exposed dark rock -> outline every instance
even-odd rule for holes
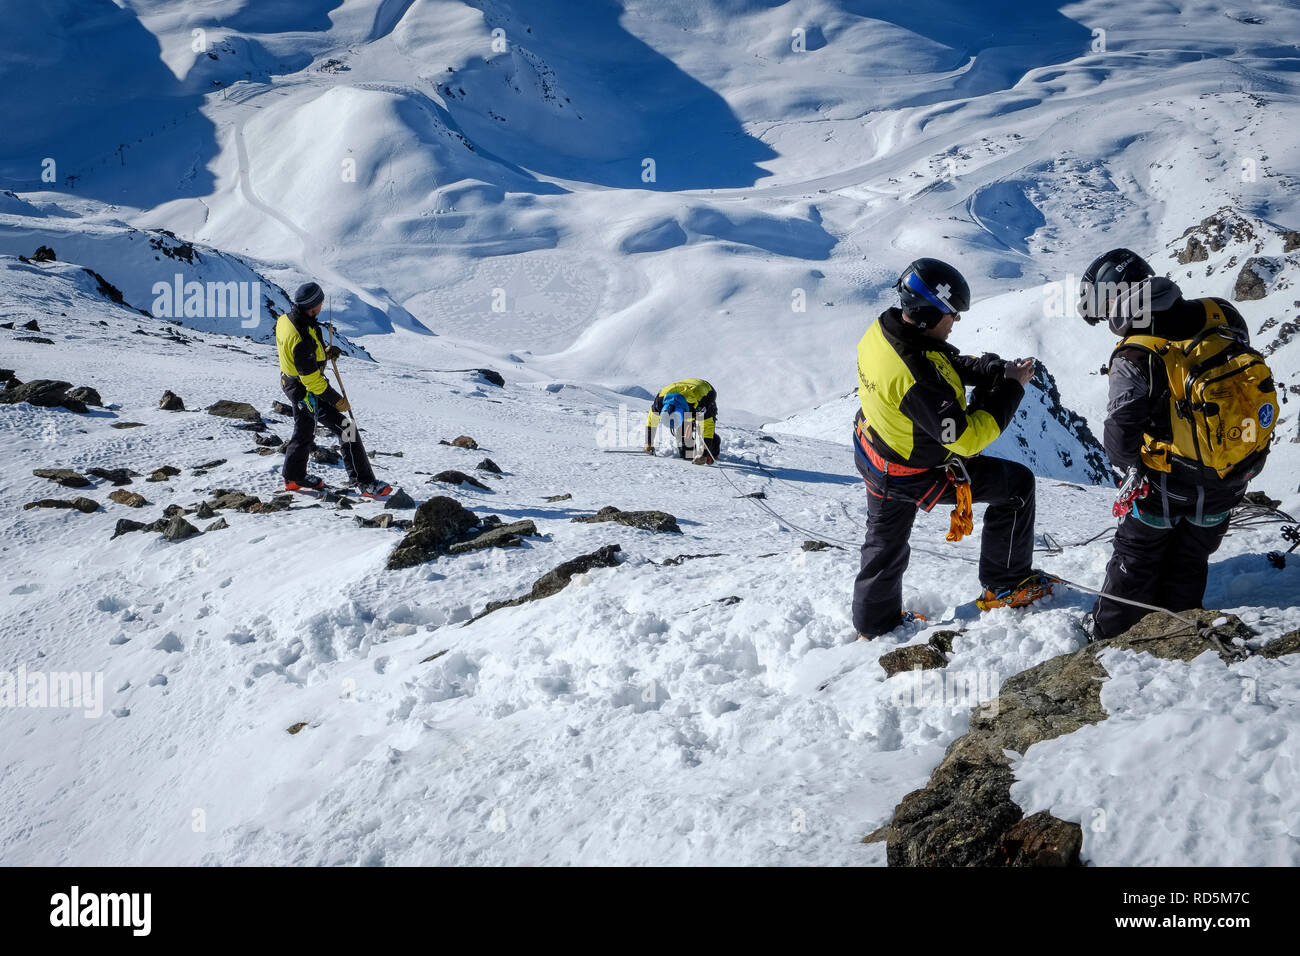
[[[1058,820],[1043,812],[1024,820],[1023,811],[1009,798],[1013,775],[1005,750],[1022,754],[1032,745],[1107,719],[1100,701],[1100,685],[1108,676],[1097,656],[1107,647],[1120,647],[1177,660],[1190,660],[1213,648],[1207,639],[1155,612],[1118,638],[1047,660],[1005,681],[996,701],[973,709],[968,733],[952,743],[924,789],[911,792],[899,803],[890,822],[866,838],[864,842],[886,841],[890,866],[1013,865],[1077,865],[1083,834],[1078,824]],[[1204,625],[1226,618],[1213,632],[1226,644],[1250,633],[1236,616],[1201,610],[1183,613]]]
[[[769,435],[758,435],[758,440],[769,443],[779,444],[779,442],[773,437]]]
[[[345,497],[339,499],[336,505],[337,510],[353,510],[353,504],[351,500]]]
[[[830,549],[843,550],[841,547],[819,540],[805,540],[802,545],[802,550],[806,552],[816,552]]]
[[[87,469],[87,474],[109,482],[115,486],[120,486],[130,484],[133,477],[137,477],[139,474],[125,468],[107,469],[96,467]]]
[[[165,507],[163,511],[163,518],[170,519],[177,516],[184,516],[188,511],[182,506],[178,504],[172,504]]]
[[[945,667],[948,661],[942,651],[927,643],[901,647],[883,654],[879,659],[880,666],[885,670],[887,677],[891,677],[898,673],[918,669],[935,669]]]
[[[144,423],[128,421],[112,422],[110,427],[117,429],[124,429],[140,427],[144,427]]]
[[[110,493],[108,496],[110,500],[128,507],[138,508],[143,507],[148,503],[143,495],[127,491],[123,488]]]
[[[147,482],[164,482],[181,473],[179,469],[169,465],[164,465],[151,473],[146,479]]]
[[[653,510],[635,511],[623,511],[613,506],[605,506],[594,515],[574,517],[571,521],[582,523],[614,522],[631,527],[658,532],[681,533],[675,517],[665,512]]]
[[[481,368],[476,370],[478,374],[484,378],[489,383],[497,387],[504,387],[505,381],[501,374],[491,369],[485,368]]]
[[[1237,301],[1247,301],[1263,299],[1267,294],[1268,290],[1265,275],[1273,275],[1272,260],[1256,257],[1252,257],[1243,264],[1234,286],[1233,298]]]
[[[1184,265],[1194,262],[1207,260],[1209,253],[1207,247],[1194,235],[1190,235],[1186,247],[1174,253],[1179,263]]]
[[[282,439],[273,433],[262,435],[255,435],[254,440],[256,445],[266,448],[277,448],[284,444]]]
[[[287,728],[287,732],[292,735],[295,735],[308,726],[308,722],[302,721],[294,724]]]
[[[522,545],[522,538],[536,536],[537,530],[533,520],[523,520],[509,524],[502,524],[480,534],[468,541],[454,543],[449,546],[449,554],[459,554],[488,547],[516,547]]]
[[[1300,630],[1296,630],[1272,641],[1265,645],[1257,652],[1257,656],[1273,659],[1292,654],[1300,653]]]
[[[473,450],[478,449],[478,444],[471,436],[462,435],[453,440],[450,444],[453,446]]]
[[[354,520],[358,526],[364,527],[385,529],[395,525],[395,519],[394,515],[387,513],[383,513],[374,517],[370,518],[359,516],[354,516]]]
[[[552,503],[572,499],[573,495],[569,493],[544,497],[544,501]]]
[[[216,489],[212,493],[212,498],[209,503],[211,508],[215,510],[230,509],[243,512],[247,512],[254,506],[261,504],[260,498],[236,490]]]
[[[486,458],[477,465],[476,469],[495,474],[502,474],[501,470],[492,459]]]
[[[19,327],[25,331],[40,332],[41,330],[37,321],[38,320],[33,319]]]
[[[1056,818],[1047,811],[1040,811],[1013,824],[1003,835],[1000,851],[1009,866],[1062,867],[1078,865],[1082,844],[1082,831],[1079,825]]]
[[[249,422],[261,423],[261,416],[253,406],[247,403],[228,400],[220,400],[207,408],[208,413],[215,416]]]
[[[1254,505],[1267,508],[1276,509],[1280,507],[1282,502],[1277,499],[1272,499],[1268,495],[1261,491],[1248,491],[1243,497],[1243,502]]]
[[[394,570],[411,567],[426,562],[447,551],[449,546],[479,524],[478,518],[453,498],[438,495],[422,503],[416,511],[412,527],[393,551],[387,562],[387,569]]]
[[[449,649],[444,649],[433,654],[421,660],[420,663],[429,663],[447,654]]]
[[[165,526],[162,530],[163,536],[167,541],[175,541],[182,540],[201,533],[198,528],[188,522],[180,515],[175,515],[168,519]]]
[[[115,526],[115,530],[110,541],[121,535],[141,530],[146,527],[145,523],[123,518],[118,520]]]
[[[271,411],[277,414],[288,417],[292,417],[294,412],[292,407],[284,403],[277,400],[271,402]]]
[[[487,485],[475,478],[457,470],[446,470],[434,475],[431,481],[444,482],[459,485],[464,484],[468,484],[483,490],[490,490]]]
[[[931,635],[928,641],[929,645],[943,653],[948,654],[952,653],[953,647],[953,642],[957,636],[964,632],[960,630],[940,630]]]
[[[99,505],[94,500],[79,496],[72,500],[43,499],[25,504],[24,510],[35,508],[72,509],[85,513],[91,513],[99,509]]]
[[[56,261],[56,254],[52,248],[44,245],[40,245],[31,259],[36,262]]]
[[[67,397],[73,400],[89,406],[103,407],[104,404],[100,395],[95,389],[88,386],[79,386],[72,389],[67,392]]]
[[[229,528],[229,524],[223,516],[207,526],[204,530],[204,533],[210,532],[218,530],[223,530]]]
[[[27,342],[37,344],[55,345],[55,341],[43,336],[16,336],[13,341],[22,342]]]
[[[200,501],[196,506],[194,510],[195,517],[204,520],[216,517],[216,512],[207,501]]]
[[[389,496],[384,505],[385,509],[408,509],[416,507],[416,501],[407,493],[403,489],[399,488]]]
[[[64,407],[73,412],[84,413],[87,409],[85,403],[68,396],[67,391],[71,385],[67,382],[48,380],[35,380],[27,383],[14,384],[0,392],[0,404],[11,404],[26,403],[40,407]]]
[[[565,588],[576,575],[597,568],[617,566],[620,546],[614,544],[601,547],[596,551],[564,562],[538,579],[528,594],[506,601],[489,602],[485,610],[470,621],[477,620],[501,608],[515,606],[552,596]]]
[[[48,469],[33,469],[33,476],[47,479],[65,487],[77,488],[82,487],[90,487],[93,483],[87,478],[74,470],[62,468]]]
[[[685,554],[665,559],[660,562],[661,566],[677,566],[688,560],[693,560],[707,558],[711,558],[723,556],[721,553],[712,553],[708,554]]]
[[[159,408],[163,410],[172,411],[183,411],[185,408],[183,400],[171,391],[165,391],[159,402]]]
[[[295,496],[293,492],[273,496],[269,501],[259,501],[244,509],[247,513],[268,514],[291,509]]]
[[[16,378],[14,371],[10,369],[0,369],[0,384],[8,387],[22,384],[20,380]]]
[[[318,447],[312,451],[310,456],[311,460],[319,464],[332,465],[341,463],[341,456],[335,449]]]

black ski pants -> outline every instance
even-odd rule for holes
[[[339,438],[342,459],[352,483],[368,483],[376,480],[367,454],[353,422],[331,405],[318,404],[314,413],[306,404],[307,389],[297,380],[282,376],[282,387],[287,397],[291,400],[294,411],[294,426],[292,435],[286,447],[283,475],[286,481],[300,482],[306,477],[308,459],[315,445],[314,438],[317,425],[322,425]]]
[[[861,562],[854,589],[853,622],[861,636],[874,637],[892,630],[902,622],[902,578],[910,559],[909,542],[919,499],[932,500],[927,493],[944,473],[939,469],[915,477],[867,476],[869,496],[866,539],[861,549]],[[1035,517],[1035,483],[1033,473],[1024,465],[997,458],[976,456],[966,460],[973,502],[988,503],[982,523],[979,575],[982,586],[997,592],[1020,583],[1032,570]],[[950,484],[937,499],[938,503],[955,505],[956,492]]]
[[[1130,512],[1119,524],[1114,541],[1114,550],[1107,568],[1103,592],[1176,611],[1200,608],[1207,582],[1209,557],[1218,549],[1229,527],[1227,519],[1210,528],[1195,524],[1185,516],[1173,515],[1171,528],[1152,527]],[[1094,606],[1095,640],[1107,639],[1120,635],[1147,614],[1147,610],[1100,597]]]

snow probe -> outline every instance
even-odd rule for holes
[[[359,428],[355,420],[355,411],[348,397],[337,366],[337,358],[332,358],[331,363],[342,396],[349,406],[348,417],[353,434],[350,439],[345,430],[342,437],[345,442],[359,439]],[[332,321],[332,299],[331,302],[329,319],[327,323],[329,330],[329,345],[333,347],[334,329]]]

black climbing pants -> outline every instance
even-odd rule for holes
[[[888,632],[902,623],[902,578],[910,559],[909,541],[919,500],[955,505],[956,495],[951,484],[936,498],[927,494],[944,474],[939,469],[914,477],[875,476],[868,483],[869,496],[866,539],[861,549],[861,563],[854,587],[853,622],[861,636],[872,637]],[[1024,465],[997,458],[976,456],[966,460],[973,502],[988,503],[982,522],[979,576],[982,586],[997,592],[1020,583],[1032,570],[1035,512],[1035,483],[1033,473]]]
[[[1177,611],[1200,608],[1207,582],[1209,558],[1220,546],[1229,526],[1227,519],[1209,528],[1195,524],[1187,516],[1171,515],[1172,527],[1153,527],[1131,512],[1119,524],[1114,541],[1114,550],[1107,569],[1102,592]],[[1120,635],[1150,611],[1099,596],[1092,613],[1095,626],[1094,639],[1107,639]]]
[[[306,389],[298,380],[282,376],[282,387],[287,397],[291,400],[294,411],[294,430],[286,447],[283,475],[286,481],[300,482],[306,477],[308,459],[314,447],[314,438],[317,424],[323,425],[339,438],[342,459],[352,483],[369,483],[376,480],[368,457],[353,422],[331,405],[318,404],[315,413],[305,404]]]

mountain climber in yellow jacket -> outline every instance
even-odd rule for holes
[[[715,433],[717,409],[717,395],[711,384],[697,377],[674,382],[660,390],[648,414],[644,452],[654,454],[654,433],[660,423],[661,416],[667,417],[669,428],[675,439],[681,457],[686,457],[688,448],[692,450],[692,459],[694,464],[711,464],[718,458],[721,441]]]
[[[330,385],[323,372],[326,362],[335,360],[343,353],[336,345],[324,346],[318,319],[325,295],[317,282],[308,282],[297,289],[292,310],[279,316],[276,325],[276,338],[281,374],[281,387],[294,408],[294,430],[286,449],[283,470],[285,490],[294,491],[320,490],[325,484],[322,478],[307,473],[307,460],[313,448],[317,423],[339,436],[342,457],[351,482],[364,497],[377,498],[387,495],[392,488],[376,479],[354,423],[342,414],[351,411],[348,401]]]
[[[855,458],[869,493],[867,531],[854,590],[853,617],[859,636],[869,640],[921,615],[903,612],[901,580],[910,556],[908,541],[918,507],[929,512],[937,503],[958,504],[949,538],[954,541],[970,530],[970,502],[988,502],[983,521],[979,578],[986,591],[977,602],[981,609],[1028,604],[1051,591],[1044,575],[1031,568],[1035,512],[1035,477],[1026,466],[980,454],[1009,426],[1035,368],[1033,358],[1007,362],[989,352],[978,358],[962,354],[946,340],[970,303],[969,285],[955,268],[936,259],[914,260],[896,284],[901,305],[886,310],[864,335],[858,346],[858,392],[861,406],[855,418]],[[975,388],[970,402],[966,394],[967,386]]]

